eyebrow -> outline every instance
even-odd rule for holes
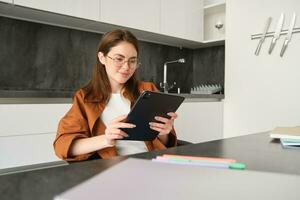
[[[125,56],[121,54],[114,54],[114,56],[119,56],[125,58]],[[137,56],[133,56],[127,59],[137,58]]]

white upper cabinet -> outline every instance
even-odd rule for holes
[[[127,1],[121,0],[101,0],[101,12],[100,10],[101,15],[100,20],[107,23],[118,25],[151,32],[158,33],[160,28],[160,0],[131,0]]]
[[[195,41],[201,42],[203,39],[203,0],[161,0],[161,33],[163,34]]]
[[[37,0],[14,0],[14,4],[26,7],[28,7],[40,10],[72,16],[80,18],[98,21],[99,20],[100,12],[99,14],[100,8],[100,0],[87,0],[89,1],[83,0]]]
[[[203,5],[204,3],[204,7],[214,5],[220,4],[224,4],[225,2],[225,0],[204,0]]]
[[[206,1],[206,3],[204,7],[204,27],[203,25],[204,33],[204,41],[210,41],[225,40],[225,34],[226,26],[225,22],[226,10],[226,5],[224,0],[217,0],[219,1],[213,0],[215,1]]]
[[[137,35],[138,39],[148,41],[174,46],[178,46],[192,48],[197,48],[203,44],[204,24],[203,19],[204,15],[203,6],[203,0],[129,0],[127,1],[121,0],[39,0],[6,0],[16,6],[10,6],[0,12],[2,14],[30,20],[72,28],[89,31],[103,33],[118,27],[123,27],[127,28]]]
[[[13,3],[13,0],[0,0],[0,2],[11,3]]]

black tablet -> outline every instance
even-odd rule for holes
[[[150,129],[149,122],[153,122],[157,121],[153,117],[158,116],[169,118],[171,117],[166,114],[169,112],[175,112],[184,100],[185,98],[181,96],[169,94],[158,92],[148,91],[144,91],[139,97],[136,102],[133,106],[125,121],[126,122],[131,123],[137,126],[134,128],[123,128],[122,130],[127,133],[130,137],[124,137],[122,140],[153,141],[157,136],[159,132]]]

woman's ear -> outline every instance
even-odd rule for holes
[[[101,64],[106,65],[106,60],[104,54],[102,52],[98,52],[98,58]]]

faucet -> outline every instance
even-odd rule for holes
[[[160,87],[163,88],[164,93],[168,93],[169,90],[173,88],[176,84],[176,82],[175,82],[171,85],[169,86],[168,82],[167,84],[167,64],[176,63],[185,63],[185,59],[183,58],[179,58],[181,59],[170,61],[168,61],[164,63],[164,72],[163,83],[160,83]]]

